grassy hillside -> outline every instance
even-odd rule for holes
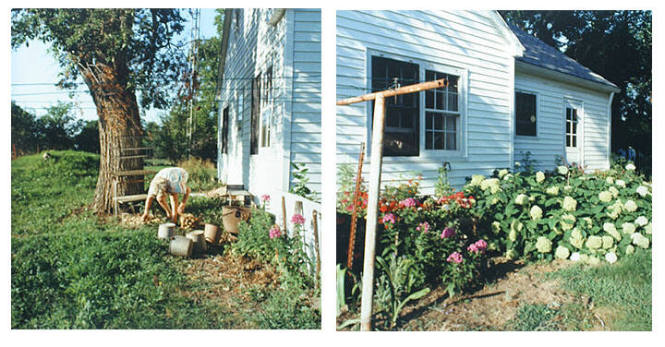
[[[69,151],[52,152],[54,159],[45,162],[40,155],[27,156],[12,161],[11,252],[11,328],[227,328],[250,327],[230,308],[195,299],[188,292],[203,285],[188,278],[183,271],[193,260],[177,258],[167,255],[168,245],[156,239],[156,226],[126,229],[117,223],[99,220],[86,206],[91,203],[96,182],[99,157],[92,154]]]

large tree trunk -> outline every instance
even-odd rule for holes
[[[83,77],[90,90],[99,118],[100,152],[100,162],[99,173],[94,200],[94,209],[97,214],[104,214],[110,212],[113,206],[113,178],[112,173],[119,171],[143,169],[143,158],[121,159],[121,156],[136,155],[137,151],[129,151],[127,149],[141,147],[143,132],[136,98],[133,88],[127,88],[127,72],[123,67],[120,72],[117,67],[111,67],[104,64],[98,63],[94,65],[78,65]],[[118,195],[141,194],[144,189],[143,182],[127,182],[136,179],[131,177],[123,177],[118,186]]]

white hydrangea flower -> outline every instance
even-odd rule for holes
[[[635,224],[639,225],[640,226],[644,226],[648,224],[648,219],[644,216],[640,216],[635,220]]]
[[[520,205],[525,205],[528,200],[528,196],[525,194],[519,194],[515,199],[515,204]]]
[[[650,222],[649,224],[645,226],[645,231],[647,234],[651,234],[652,232],[652,225]]]
[[[600,259],[594,256],[589,256],[587,259],[587,263],[590,265],[595,266],[600,264]]]
[[[502,178],[508,174],[510,172],[506,169],[502,169],[498,171],[498,177],[501,178]]]
[[[547,253],[551,252],[552,242],[548,238],[541,236],[537,239],[536,245],[536,249],[541,253]]]
[[[645,186],[639,186],[636,190],[637,193],[642,197],[646,197],[646,196],[649,192],[647,187]]]
[[[569,171],[567,167],[565,166],[559,166],[558,165],[557,170],[560,175],[567,175]]]
[[[580,260],[580,253],[576,252],[573,252],[570,257],[570,260],[576,262]]]
[[[565,187],[564,185],[564,190],[567,191],[568,191],[572,190],[572,186],[568,185],[566,185]]]
[[[545,174],[543,172],[539,171],[536,174],[536,182],[538,183],[542,183],[545,179]]]
[[[606,179],[606,183],[610,184],[614,184],[614,178],[610,176],[609,175]]]
[[[625,166],[626,170],[630,171],[634,171],[636,168],[635,164],[629,163]]]
[[[561,259],[567,259],[570,254],[570,251],[566,247],[559,245],[555,251],[555,257]]]
[[[602,238],[602,248],[604,249],[608,249],[612,247],[614,243],[614,241],[613,237],[605,235],[603,235]]]
[[[601,191],[598,196],[601,202],[608,202],[612,200],[612,194],[608,191]]]
[[[625,253],[629,255],[629,254],[633,254],[635,251],[635,250],[634,246],[630,245],[629,244],[626,248]]]
[[[576,210],[577,202],[576,200],[571,197],[567,196],[565,196],[563,202],[563,209],[571,212]]]
[[[498,221],[494,221],[491,226],[492,226],[492,231],[496,234],[498,234],[500,232],[501,228],[500,223]]]
[[[482,175],[472,175],[471,182],[468,184],[471,186],[477,186],[481,184],[484,180],[486,178]]]
[[[541,208],[539,206],[535,205],[531,208],[530,213],[530,215],[532,220],[539,220],[542,218],[542,214],[543,212]]]
[[[612,236],[618,241],[619,241],[622,239],[621,234],[617,231],[616,226],[612,223],[604,223],[603,228],[603,230]]]
[[[514,165],[514,166],[519,167],[521,166],[521,163],[518,161],[516,161]]]
[[[587,248],[592,249],[598,249],[602,247],[602,238],[598,236],[592,235],[587,240],[585,244]]]
[[[636,232],[631,235],[631,239],[633,244],[645,249],[649,247],[649,239],[637,232]]]
[[[635,212],[638,208],[637,204],[632,200],[629,200],[624,204],[624,208],[629,212]]]
[[[612,186],[608,189],[611,194],[612,194],[613,198],[617,198],[619,194],[619,190],[616,187]]]
[[[613,264],[617,261],[617,257],[615,253],[614,252],[610,252],[605,255],[605,257],[606,261],[611,264]]]
[[[504,181],[508,181],[509,180],[513,177],[512,174],[508,173],[510,174],[505,175],[503,178]]]
[[[635,232],[636,228],[634,224],[627,222],[622,224],[622,230],[624,234],[632,234]]]
[[[553,186],[546,189],[546,193],[549,195],[551,195],[555,196],[559,194],[559,187],[557,186]]]
[[[626,184],[624,180],[617,179],[615,182],[616,185],[622,188],[625,188]]]
[[[489,178],[491,179],[486,179],[481,182],[480,184],[481,190],[486,191],[484,190],[490,189],[491,194],[495,194],[500,190],[499,179],[495,178]]]

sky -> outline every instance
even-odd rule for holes
[[[58,101],[75,103],[76,116],[81,119],[90,120],[98,119],[93,101],[84,84],[75,91],[73,98],[70,98],[70,91],[58,88],[54,85],[58,80],[59,67],[53,55],[48,52],[48,46],[40,41],[32,40],[27,47],[24,45],[17,49],[11,51],[11,99],[24,109],[39,116],[45,115],[47,107],[56,105]],[[200,34],[202,39],[215,35],[216,29],[214,23],[215,9],[201,9]],[[145,121],[159,121],[159,116],[167,111],[150,109],[145,111]],[[186,9],[182,15],[188,21],[183,32],[188,38],[191,34],[191,17]]]

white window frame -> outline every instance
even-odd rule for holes
[[[514,88],[513,95],[513,104],[514,102],[513,111],[513,121],[515,125],[514,130],[514,137],[522,139],[533,139],[538,138],[539,134],[540,134],[539,130],[540,124],[539,118],[540,110],[539,112],[540,100],[540,94],[537,92],[529,90],[518,88]],[[528,94],[535,96],[536,122],[536,135],[523,135],[517,134],[517,101],[516,94],[518,93]]]
[[[441,73],[458,76],[458,108],[459,116],[457,120],[457,128],[458,136],[456,136],[457,145],[455,150],[425,149],[425,114],[426,116],[425,92],[420,92],[419,100],[420,104],[419,111],[419,144],[420,148],[419,152],[419,156],[392,156],[384,157],[383,161],[389,163],[393,162],[398,163],[411,158],[427,159],[438,160],[463,159],[468,157],[468,134],[467,130],[468,112],[468,69],[440,63],[415,58],[368,48],[366,52],[366,87],[368,92],[372,90],[371,80],[372,82],[372,56],[382,57],[415,64],[419,65],[419,78],[424,81],[426,71],[430,70]],[[373,110],[370,103],[365,103],[367,112],[367,141],[368,145],[366,150],[368,156],[371,152],[371,135],[372,131],[371,127]]]

